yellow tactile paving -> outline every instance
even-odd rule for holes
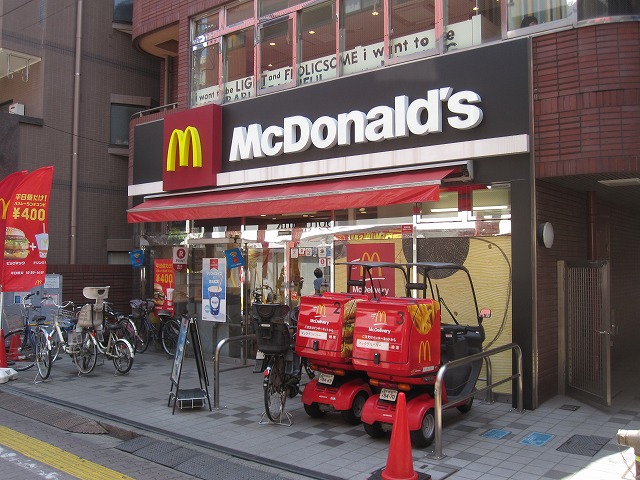
[[[3,426],[0,426],[0,444],[42,463],[50,466],[58,470],[83,480],[134,480],[121,473],[81,458],[52,445]]]

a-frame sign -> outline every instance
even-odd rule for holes
[[[209,406],[209,410],[212,410],[208,388],[209,382],[206,367],[203,356],[199,334],[196,319],[185,315],[180,318],[180,329],[171,376],[171,389],[169,397],[168,406],[173,403],[173,414],[177,405],[181,408],[188,408],[203,407],[206,400]],[[189,335],[195,358],[198,373],[200,388],[180,389],[180,379],[183,361]]]

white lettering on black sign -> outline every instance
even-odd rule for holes
[[[234,129],[229,160],[234,161],[276,156],[291,153],[300,153],[313,146],[320,149],[370,142],[375,142],[414,135],[425,135],[443,132],[444,116],[450,127],[459,130],[468,130],[476,127],[482,122],[483,112],[477,104],[482,100],[478,94],[469,90],[453,93],[451,86],[429,90],[425,98],[418,98],[410,103],[409,96],[395,96],[394,107],[384,106],[375,106],[366,113],[357,110],[339,114],[337,118],[322,116],[312,122],[309,118],[299,115],[284,118],[283,126],[269,126],[264,128],[259,124],[252,124],[247,127],[240,126]],[[444,112],[445,105],[448,113]]]

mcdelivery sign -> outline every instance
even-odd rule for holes
[[[337,114],[337,118],[322,116],[313,121],[306,117],[297,115],[284,118],[283,127],[274,125],[263,128],[261,124],[252,124],[247,127],[241,126],[234,128],[231,145],[229,161],[237,161],[265,157],[273,157],[285,154],[302,152],[313,146],[319,149],[327,149],[337,146],[346,146],[359,143],[376,142],[415,135],[442,133],[445,116],[450,127],[459,130],[467,130],[475,128],[483,121],[483,111],[478,105],[481,101],[481,96],[472,91],[466,90],[454,93],[451,86],[429,90],[425,98],[419,98],[411,101],[407,95],[395,96],[394,107],[386,106],[375,106],[366,113],[356,110],[346,113]]]

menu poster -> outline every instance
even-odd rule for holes
[[[174,294],[175,290],[173,262],[172,259],[156,259],[154,262],[154,285],[153,298],[155,305],[154,309],[157,315],[159,310],[165,310],[174,313]]]
[[[15,292],[28,291],[35,286],[42,285],[45,281],[49,241],[48,224],[48,210],[54,170],[53,166],[41,168],[23,177],[12,193],[6,211],[6,229],[2,275],[2,289],[6,292]]]
[[[202,286],[203,290],[202,295],[202,320],[208,321],[225,322],[226,318],[226,258],[204,258],[202,272]]]

